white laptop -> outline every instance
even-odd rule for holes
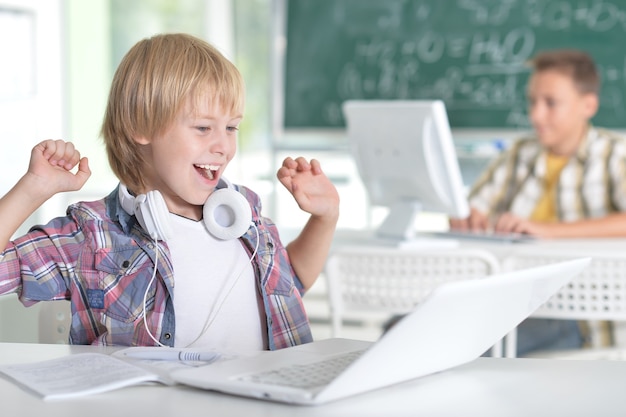
[[[296,404],[319,404],[388,386],[445,370],[470,361],[480,356],[501,339],[587,266],[591,258],[582,258],[519,271],[494,275],[486,278],[460,281],[441,284],[420,304],[374,343],[347,339],[329,339],[257,355],[222,361],[200,367],[174,371],[171,376],[177,381],[186,385],[238,395]],[[329,371],[325,383],[308,381],[307,368]],[[352,359],[342,365],[342,357],[346,355]]]

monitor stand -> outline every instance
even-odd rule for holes
[[[376,235],[371,239],[371,243],[383,246],[387,246],[410,249],[429,249],[452,248],[459,247],[460,244],[458,239],[451,239],[443,237],[432,237],[420,236],[415,229],[415,222],[417,215],[421,210],[421,204],[409,201],[401,201],[393,204],[387,216],[376,232]]]

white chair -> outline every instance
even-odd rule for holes
[[[592,263],[583,272],[540,307],[530,316],[537,318],[566,319],[588,321],[591,339],[591,347],[599,353],[606,354],[606,345],[603,341],[602,321],[626,322],[626,254],[619,257],[600,252],[595,254],[591,248],[563,251],[555,250],[537,249],[529,247],[504,258],[502,262],[503,271],[527,268],[574,258],[592,256]],[[506,350],[515,349],[515,344],[506,345]],[[590,352],[585,352],[584,357],[591,358]],[[507,356],[515,356],[515,352],[507,352]],[[562,352],[568,356],[572,356],[572,352]],[[544,354],[552,356],[560,353],[549,353]]]
[[[479,278],[499,272],[499,262],[490,252],[478,249],[405,250],[385,247],[355,246],[353,247],[342,247],[332,252],[327,260],[325,272],[327,283],[331,314],[332,337],[340,337],[345,324],[351,321],[376,327],[382,334],[382,324],[394,315],[408,313],[437,286],[444,282]],[[501,356],[501,346],[494,347],[493,356]]]
[[[40,302],[38,333],[39,333],[38,343],[59,344],[67,344],[69,341],[69,332],[71,321],[70,301],[59,300],[57,301],[48,301]]]

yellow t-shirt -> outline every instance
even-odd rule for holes
[[[559,177],[562,170],[569,160],[569,156],[561,156],[552,154],[548,154],[546,160],[546,171],[543,194],[539,200],[529,220],[540,221],[558,221],[556,206],[556,190]]]

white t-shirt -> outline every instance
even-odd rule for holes
[[[245,352],[266,349],[265,318],[261,299],[249,257],[238,239],[222,241],[211,236],[202,221],[195,221],[170,213],[170,219],[174,232],[174,237],[166,241],[171,253],[174,272],[174,295],[173,299],[176,324],[175,347],[193,347],[212,348],[224,352]]]

